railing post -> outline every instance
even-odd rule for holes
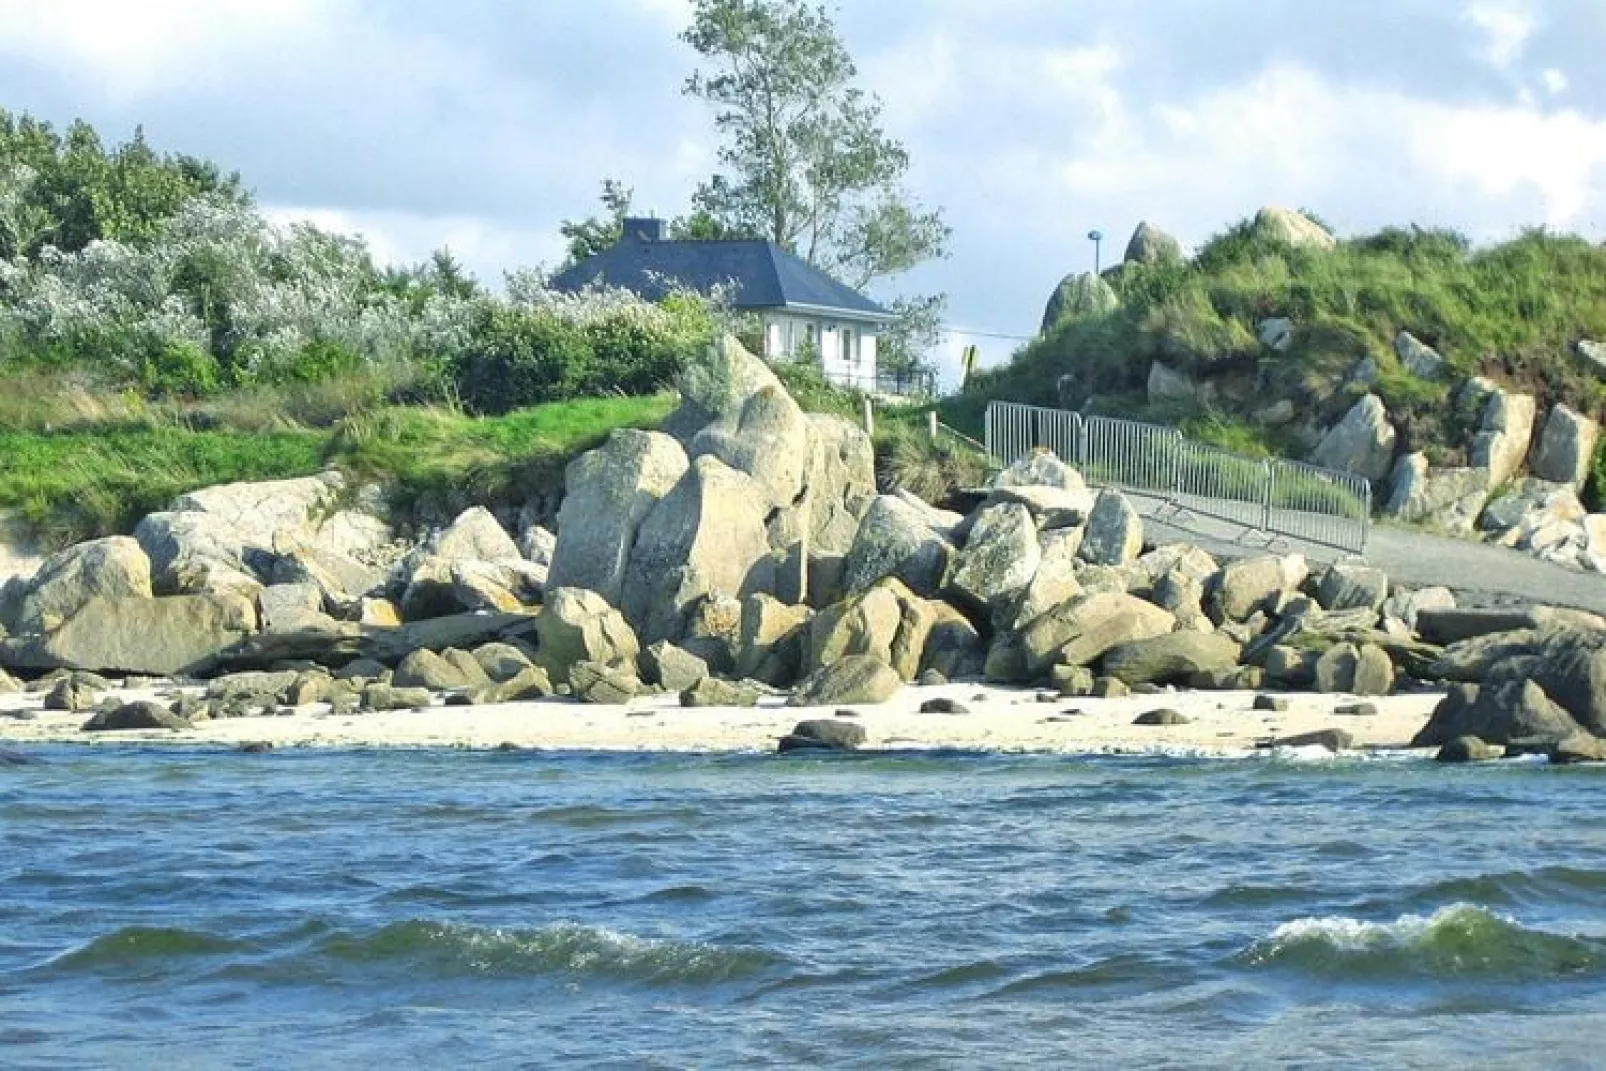
[[[1262,464],[1264,479],[1262,510],[1262,530],[1270,534],[1272,530],[1272,512],[1275,490],[1277,468],[1270,459],[1263,459]]]
[[[873,437],[875,428],[874,423],[873,402],[867,397],[862,400],[862,411],[864,428],[867,434]]]
[[[939,422],[937,413],[934,409],[927,412],[928,424],[928,429],[930,440],[934,443],[938,441],[939,435]]]

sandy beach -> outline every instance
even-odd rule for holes
[[[1180,692],[1116,699],[1060,699],[1041,703],[1035,691],[971,684],[938,687],[910,687],[885,705],[857,707],[855,721],[866,729],[868,749],[960,749],[1005,752],[1092,753],[1196,752],[1203,755],[1239,755],[1268,740],[1334,727],[1351,733],[1358,747],[1402,748],[1425,722],[1441,695],[1435,692],[1370,699],[1377,715],[1336,715],[1335,709],[1359,701],[1352,697],[1290,692],[1287,712],[1253,711],[1254,692]],[[624,705],[590,705],[558,699],[475,707],[432,707],[427,710],[331,715],[322,704],[300,708],[292,715],[208,721],[184,731],[82,732],[87,715],[42,710],[42,693],[0,697],[0,747],[43,742],[109,745],[136,743],[231,746],[260,741],[277,747],[492,748],[502,745],[563,750],[709,752],[770,751],[798,720],[835,715],[834,709],[790,708],[775,698],[756,708],[681,708],[675,696],[650,697]],[[1188,725],[1134,726],[1138,714],[1169,708],[1189,719]],[[937,697],[958,700],[968,714],[921,714],[921,703]],[[171,690],[126,689],[112,694],[126,700],[172,697]]]

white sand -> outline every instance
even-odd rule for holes
[[[1290,709],[1282,713],[1252,711],[1253,692],[1180,692],[1115,700],[1063,699],[1041,704],[1033,691],[971,684],[955,684],[933,688],[909,687],[887,705],[856,707],[871,749],[948,748],[1002,752],[1101,753],[1191,752],[1206,755],[1241,755],[1261,741],[1327,728],[1350,731],[1358,746],[1403,747],[1425,722],[1441,695],[1430,693],[1367,700],[1379,708],[1377,716],[1335,716],[1333,708],[1357,701],[1354,697],[1288,693]],[[291,716],[204,721],[188,731],[81,732],[88,715],[42,711],[43,693],[0,697],[0,746],[42,742],[232,745],[259,741],[279,747],[495,747],[504,743],[543,749],[701,752],[770,751],[799,719],[833,716],[834,710],[783,707],[774,699],[755,709],[682,709],[673,696],[642,699],[625,706],[593,706],[559,699],[478,707],[435,707],[421,711],[330,715],[322,705],[304,707]],[[1134,726],[1137,714],[1159,708],[1173,708],[1192,720],[1186,725],[1162,727]],[[935,696],[957,699],[971,711],[962,715],[919,714],[920,703]],[[127,690],[115,694],[127,700],[171,697],[171,693]],[[10,717],[16,711],[35,712],[32,721]]]

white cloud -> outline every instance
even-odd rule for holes
[[[1548,68],[1541,73],[1541,78],[1548,93],[1554,96],[1562,94],[1569,88],[1570,81],[1564,71],[1556,68]]]
[[[1465,9],[1464,18],[1484,33],[1487,42],[1480,56],[1484,61],[1501,70],[1510,68],[1524,53],[1537,27],[1537,19],[1532,0],[1474,0]]]
[[[91,77],[113,97],[137,96],[152,89],[225,74],[241,56],[272,54],[282,48],[305,43],[340,5],[339,0],[130,0],[0,0],[0,54],[28,58],[70,75]]]
[[[367,211],[318,206],[265,205],[264,214],[278,226],[305,220],[332,232],[363,235],[374,258],[382,264],[411,264],[421,262],[438,249],[445,248],[486,286],[500,288],[504,272],[523,267],[555,267],[565,254],[564,244],[554,228],[533,227],[467,215],[434,216],[392,211]]]

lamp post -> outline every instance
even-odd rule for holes
[[[1094,274],[1097,278],[1101,273],[1101,243],[1104,236],[1099,230],[1095,229],[1090,231],[1087,236],[1089,240],[1093,242],[1095,247],[1095,270]]]

